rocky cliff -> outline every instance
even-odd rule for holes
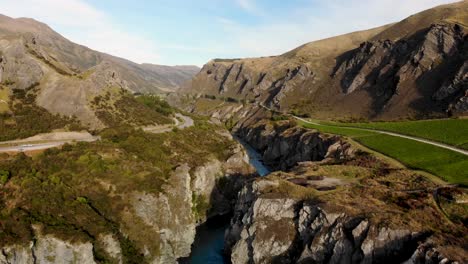
[[[188,257],[195,238],[196,227],[211,216],[226,214],[232,210],[238,192],[254,173],[246,153],[241,145],[235,142],[226,130],[211,128],[213,141],[208,147],[221,148],[219,156],[206,151],[203,141],[199,142],[195,151],[204,157],[197,157],[193,154],[187,155],[181,133],[189,133],[193,141],[194,131],[181,131],[172,135],[179,138],[174,142],[167,134],[165,143],[171,150],[171,161],[161,162],[139,156],[142,150],[135,152],[129,149],[113,147],[107,150],[101,145],[97,154],[90,146],[68,146],[68,150],[48,152],[43,158],[56,161],[68,155],[72,160],[64,162],[64,169],[48,171],[47,166],[55,166],[50,163],[39,165],[26,157],[0,157],[1,169],[6,169],[11,177],[6,184],[2,184],[2,212],[5,216],[0,222],[2,231],[0,235],[0,263],[146,263],[176,263],[178,258]],[[166,159],[157,149],[159,145],[147,147],[149,153],[158,153],[159,158]],[[23,165],[34,169],[31,175],[25,170],[16,170]],[[146,145],[152,145],[147,139],[152,136],[143,134]],[[138,138],[137,134],[132,134],[131,140]],[[17,159],[22,159],[19,165],[14,165]],[[75,150],[82,154],[74,157]],[[160,140],[156,135],[153,140]]]
[[[338,80],[344,94],[348,94],[363,92],[370,94],[372,99],[371,109],[376,115],[403,116],[408,109],[420,113],[435,111],[447,111],[452,114],[463,113],[467,80],[465,61],[468,59],[467,37],[462,27],[458,25],[436,24],[407,38],[399,40],[395,42],[390,40],[365,42],[359,48],[344,55],[339,60],[332,76]]]
[[[345,159],[352,156],[353,151],[348,143],[344,142],[339,136],[329,136],[322,134],[315,130],[306,129],[298,126],[294,122],[290,121],[272,122],[266,119],[254,123],[254,125],[246,125],[243,123],[235,128],[235,133],[258,151],[263,157],[264,163],[276,170],[287,170],[297,165],[297,163],[305,161],[321,161],[325,159]]]
[[[468,256],[465,248],[466,236],[457,237],[467,230],[461,223],[455,224],[445,218],[432,200],[431,191],[433,184],[425,180],[420,176],[400,170],[390,170],[376,174],[351,163],[324,168],[312,163],[301,165],[291,173],[275,173],[265,178],[259,179],[244,188],[239,195],[231,225],[226,234],[226,252],[234,264],[241,263],[465,263]],[[405,191],[411,187],[401,182],[395,183],[403,176],[422,191],[412,193]],[[325,181],[337,188],[333,193],[329,188],[322,190],[316,186]],[[333,184],[331,179],[337,180]]]
[[[454,4],[437,7],[412,16],[398,23],[366,31],[358,32],[306,44],[282,55],[273,57],[225,60],[218,59],[208,62],[189,84],[182,90],[187,94],[201,96],[207,95],[220,99],[229,98],[245,102],[254,102],[280,110],[313,115],[319,118],[334,118],[349,119],[353,118],[394,119],[413,117],[428,117],[454,115],[466,115],[467,71],[466,73],[467,47],[468,2],[462,1]]]
[[[455,193],[467,193],[461,189],[440,186],[426,177],[382,157],[377,157],[349,144],[340,137],[323,135],[314,130],[302,128],[290,121],[272,121],[271,115],[262,109],[239,120],[234,128],[234,132],[262,154],[264,162],[277,171],[246,185],[239,194],[231,224],[225,236],[226,251],[233,263],[461,263],[467,262],[466,236],[462,235],[467,229],[462,219],[466,219],[466,210],[457,201]],[[442,199],[439,195],[441,190],[448,191]],[[450,203],[440,203],[441,199]]]

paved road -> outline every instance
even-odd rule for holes
[[[172,131],[174,127],[178,128],[179,129],[183,129],[191,127],[194,125],[194,121],[191,117],[185,116],[179,113],[177,113],[175,118],[174,119],[175,124],[173,125],[152,126],[148,126],[143,128],[144,131],[147,132],[155,134],[166,133]],[[182,119],[182,122],[179,121],[179,118]]]
[[[366,131],[393,136],[407,139],[427,144],[435,146],[449,150],[468,156],[468,151],[449,145],[430,140],[422,138],[391,132],[380,130],[355,127],[346,126],[345,128],[349,128],[364,131]],[[323,126],[343,128],[343,126],[324,125],[319,123],[313,122],[307,120],[293,115],[287,114],[285,114],[291,116],[296,119],[306,123],[318,126]],[[273,112],[277,112],[263,105],[259,105],[263,108]]]
[[[177,112],[176,117],[180,117],[178,118],[182,119],[182,123],[178,122],[177,127],[177,128],[182,129],[188,128],[193,126],[194,124],[194,120],[191,118],[187,116],[185,116]]]
[[[67,143],[82,142],[91,142],[99,140],[101,138],[92,136],[86,133],[76,132],[59,132],[57,133],[49,133],[35,136],[27,139],[3,142],[0,142],[3,146],[0,146],[0,153],[24,152],[49,149],[52,148],[59,147]],[[170,132],[175,127],[182,129],[188,128],[194,126],[194,120],[177,112],[175,120],[175,125],[159,126],[145,127],[144,130],[151,133],[163,133]],[[180,118],[183,122],[179,121]]]
[[[20,145],[17,145],[0,147],[0,153],[13,152],[25,152],[39,150],[43,150],[51,148],[59,147],[63,145],[68,143],[81,142],[91,142],[95,141],[99,139],[97,136],[94,140],[76,140],[56,141],[30,144],[26,142]]]
[[[68,142],[52,142],[54,143],[34,144],[28,144],[17,146],[4,147],[0,147],[0,153],[9,152],[24,152],[38,150],[42,150],[61,146]]]

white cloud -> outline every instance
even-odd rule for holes
[[[254,0],[237,0],[238,5],[242,8],[247,11],[252,12],[255,10],[255,5],[253,1]]]
[[[263,56],[281,54],[308,42],[354,31],[367,29],[398,21],[423,10],[442,4],[457,2],[452,0],[355,0],[309,0],[309,4],[299,7],[295,10],[290,10],[281,17],[274,17],[255,26],[238,23],[223,23],[224,30],[231,35],[233,41],[227,45],[239,52],[239,56]]]
[[[126,58],[139,63],[146,62],[157,63],[160,58],[156,43],[146,37],[119,29],[108,15],[96,9],[82,0],[0,0],[0,11],[5,15],[12,17],[30,17],[45,23],[51,26],[55,29],[65,29],[61,32],[68,32],[63,35],[73,41],[99,51]]]

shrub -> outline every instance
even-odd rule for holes
[[[209,95],[205,94],[203,97],[207,99],[215,100],[216,98],[217,97],[213,95]]]
[[[1,170],[0,171],[0,184],[2,184],[2,185],[6,184],[10,177],[10,173],[9,171]]]

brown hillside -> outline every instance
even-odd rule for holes
[[[395,119],[412,117],[421,118],[451,114],[464,115],[468,111],[467,86],[467,48],[468,0],[453,4],[440,6],[414,15],[400,22],[369,30],[352,33],[306,44],[282,55],[273,57],[226,60],[217,59],[206,64],[198,75],[184,88],[184,92],[194,94],[208,94],[220,97],[229,97],[261,103],[280,110],[307,113],[322,118],[344,117],[349,118]]]

